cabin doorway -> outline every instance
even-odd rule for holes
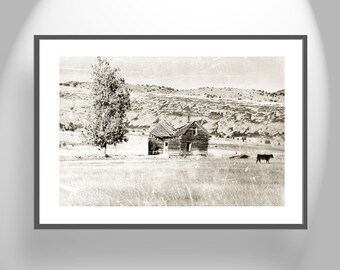
[[[164,142],[163,153],[163,154],[167,155],[168,153],[168,142]]]
[[[186,150],[187,152],[191,152],[192,144],[191,142],[187,142],[186,145]]]

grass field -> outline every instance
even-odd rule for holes
[[[92,155],[97,149],[84,146],[76,146],[60,150],[60,206],[67,206],[284,206],[284,147],[267,145],[234,143],[220,143],[216,141],[211,143],[208,157],[194,158],[170,158],[145,156],[141,154],[131,155],[131,153],[125,154],[124,150],[127,146],[122,145],[115,149],[109,149],[110,159],[98,159]],[[271,159],[270,164],[255,164],[256,153],[264,153],[274,153],[274,159]],[[228,159],[234,153],[241,153],[250,155],[250,159]],[[144,139],[138,136],[133,139],[131,143],[144,145]],[[144,149],[136,147],[142,153]],[[90,153],[87,157],[83,153]]]

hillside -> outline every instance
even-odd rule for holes
[[[166,119],[176,127],[186,124],[189,115],[191,120],[198,120],[213,136],[225,138],[239,137],[245,135],[249,137],[253,137],[273,139],[277,141],[284,141],[284,133],[285,111],[284,105],[285,91],[281,90],[272,93],[253,89],[220,88],[204,87],[196,89],[180,90],[162,86],[148,85],[127,85],[131,94],[131,110],[128,114],[128,127],[132,130],[147,133],[149,128],[161,119]],[[60,84],[60,129],[72,130],[84,127],[91,103],[90,96],[90,83],[69,82]]]

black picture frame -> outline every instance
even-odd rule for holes
[[[198,229],[293,229],[307,229],[307,46],[308,35],[35,35],[34,38],[34,229],[139,229],[152,229],[183,229],[187,230]],[[39,144],[40,140],[39,135],[39,121],[40,113],[39,108],[40,86],[40,41],[45,40],[65,40],[70,40],[159,40],[221,40],[302,40],[302,63],[303,85],[302,98],[303,102],[302,106],[303,139],[302,137],[303,145],[302,154],[303,158],[302,162],[303,166],[302,171],[303,176],[302,183],[303,184],[302,191],[303,207],[302,211],[303,215],[301,224],[40,224],[40,202],[39,198],[40,192],[39,164],[40,160],[39,153]]]

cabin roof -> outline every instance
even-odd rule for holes
[[[160,138],[168,137],[172,137],[175,133],[175,129],[171,124],[164,120],[162,120],[150,131],[150,135],[153,135]]]
[[[185,124],[185,125],[177,129],[176,128],[175,136],[180,136],[186,133],[187,130],[194,125],[195,125],[201,129],[205,134],[206,132],[206,135],[210,136],[209,132],[201,125],[196,121],[193,121],[193,122]]]
[[[209,136],[210,136],[209,132],[201,125],[196,121],[191,122],[186,124],[179,128],[175,129],[171,124],[164,120],[162,120],[150,131],[150,135],[152,135],[160,138],[173,137],[177,137],[182,135],[185,134],[188,129],[194,125],[195,125],[201,129],[205,133]]]

